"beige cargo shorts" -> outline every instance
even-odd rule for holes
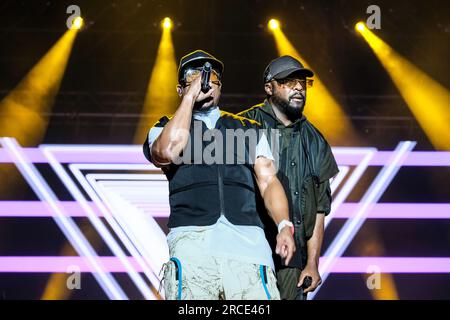
[[[275,272],[268,266],[254,264],[225,257],[214,257],[205,253],[205,245],[204,241],[207,230],[180,232],[168,240],[171,259],[162,266],[163,277],[162,282],[167,300],[279,300],[280,296],[277,287]]]

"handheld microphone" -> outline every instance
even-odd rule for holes
[[[306,289],[311,286],[312,282],[312,278],[310,276],[306,276],[304,279],[303,283],[301,287],[304,289]]]
[[[206,62],[203,67],[201,77],[201,90],[203,93],[207,93],[210,89],[211,88],[209,84],[210,80],[211,70],[212,67],[210,63],[208,62]]]
[[[304,293],[304,290],[311,286],[312,282],[312,278],[310,276],[306,276],[301,287],[297,289],[295,300],[306,300],[308,294]]]

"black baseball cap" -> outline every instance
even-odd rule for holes
[[[185,70],[189,67],[194,68],[201,67],[207,61],[211,63],[213,69],[217,71],[221,77],[224,68],[224,64],[219,60],[210,54],[202,50],[196,50],[182,57],[179,64],[178,73],[178,82],[181,83],[184,77]]]
[[[277,80],[283,79],[295,72],[299,72],[307,77],[312,77],[315,75],[311,70],[304,67],[301,62],[289,55],[285,55],[275,59],[270,62],[267,66],[264,72],[264,84],[274,79]]]

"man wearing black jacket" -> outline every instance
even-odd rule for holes
[[[324,230],[324,217],[330,212],[331,202],[331,194],[329,180],[339,172],[330,147],[323,135],[309,122],[303,114],[306,98],[307,88],[312,85],[313,72],[305,67],[297,60],[290,56],[282,56],[270,62],[264,73],[264,87],[267,97],[264,102],[238,114],[257,121],[267,130],[269,136],[274,136],[270,131],[277,130],[278,139],[268,139],[273,150],[278,150],[279,165],[277,174],[285,189],[289,203],[290,218],[294,224],[294,237],[297,249],[292,260],[287,265],[275,256],[274,259],[281,299],[306,299],[307,293],[314,291],[321,282],[318,266]],[[272,246],[276,234],[270,224],[266,224],[266,235]],[[273,148],[276,143],[278,148]]]

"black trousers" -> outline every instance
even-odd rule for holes
[[[278,288],[280,292],[280,298],[283,300],[307,300],[307,293],[303,293],[303,288],[296,287],[301,273],[301,269],[299,268],[283,267],[277,271],[277,282]]]

